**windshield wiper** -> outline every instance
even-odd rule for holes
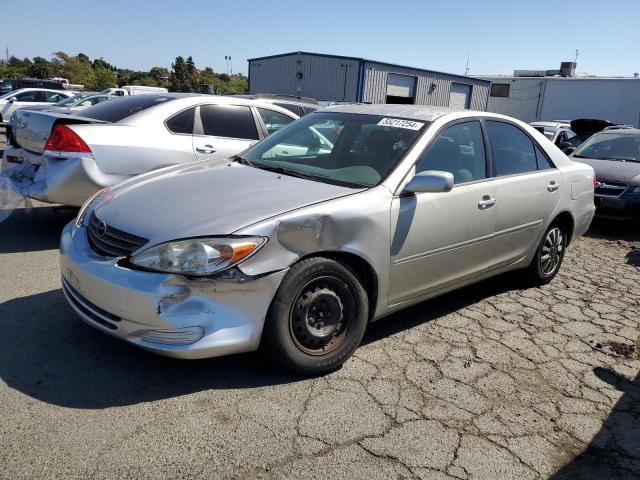
[[[234,155],[230,157],[232,161],[245,165],[250,166],[254,166],[254,164],[249,160],[239,155]]]
[[[253,164],[254,167],[275,173],[278,173],[286,175],[305,179],[316,180],[323,178],[323,177],[318,176],[293,170],[278,166],[274,166],[262,164],[257,165]]]

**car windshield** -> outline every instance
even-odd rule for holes
[[[0,97],[0,100],[9,98],[17,93],[17,91],[10,91],[10,92],[2,94]]]
[[[321,112],[308,115],[277,132],[247,151],[242,158],[255,167],[329,183],[354,187],[369,187],[377,185],[388,175],[414,143],[427,124],[427,122],[370,115]]]
[[[603,132],[594,135],[587,140],[574,152],[573,156],[579,158],[607,159],[640,162],[640,134]]]
[[[70,106],[75,103],[78,102],[84,98],[86,98],[83,96],[75,96],[67,98],[66,98],[54,104],[56,106]]]

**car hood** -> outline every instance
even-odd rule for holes
[[[95,215],[110,226],[149,239],[154,243],[186,237],[230,234],[246,226],[283,213],[313,204],[356,193],[362,190],[333,185],[279,174],[227,161],[213,160],[172,167],[138,177],[107,191],[94,210]]]
[[[625,183],[633,185],[640,185],[640,163],[627,161],[596,159],[570,157],[573,161],[584,163],[591,166],[594,170],[597,179]]]

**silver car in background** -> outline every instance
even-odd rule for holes
[[[167,93],[127,96],[103,102],[83,110],[75,115],[63,112],[17,110],[7,128],[7,142],[3,162],[3,174],[9,178],[13,187],[19,194],[47,202],[79,206],[88,198],[102,188],[113,185],[139,174],[173,165],[213,158],[224,158],[240,152],[299,117],[287,110],[265,102],[229,97]]]
[[[556,275],[571,239],[586,232],[594,213],[594,169],[570,160],[535,129],[515,119],[490,113],[430,107],[379,105],[350,105],[331,107],[304,117],[227,162],[204,161],[143,175],[102,192],[84,205],[78,216],[62,233],[60,252],[63,292],[77,314],[95,328],[157,353],[180,358],[201,358],[254,350],[260,345],[291,370],[307,374],[325,373],[339,367],[358,348],[368,323],[420,301],[509,270],[524,269],[533,284],[547,283]]]

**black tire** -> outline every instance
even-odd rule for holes
[[[561,224],[553,223],[546,231],[536,251],[536,255],[529,266],[526,271],[526,275],[530,283],[534,285],[539,286],[549,283],[555,276],[559,270],[563,260],[567,245],[567,233]]]
[[[323,257],[312,257],[301,261],[291,267],[277,291],[268,312],[262,338],[262,346],[272,358],[292,371],[306,375],[324,374],[338,369],[353,353],[361,343],[369,318],[368,296],[360,281],[350,268],[334,260]]]

